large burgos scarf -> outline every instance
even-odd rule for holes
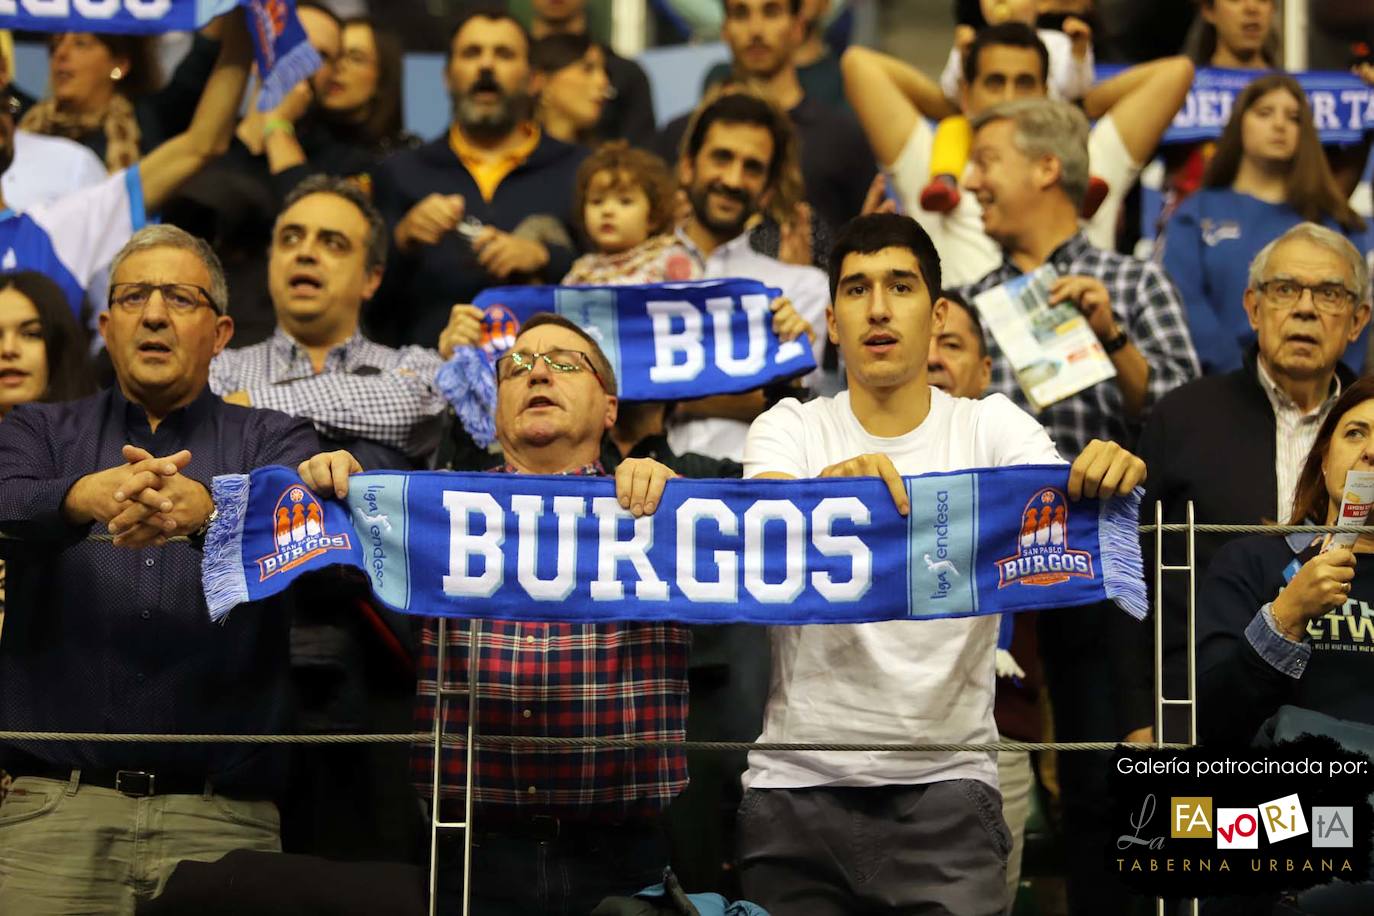
[[[145,35],[198,30],[216,17],[240,5],[244,6],[249,32],[252,36],[261,84],[259,108],[265,111],[276,107],[291,88],[319,68],[321,61],[308,40],[295,12],[295,0],[0,0],[0,28],[48,32],[88,32]]]
[[[366,571],[376,598],[397,611],[428,616],[581,622],[668,620],[699,623],[805,624],[955,617],[1091,604],[1110,598],[1139,619],[1147,609],[1137,531],[1139,496],[1070,502],[1065,495],[1067,465],[1034,465],[906,477],[911,515],[900,517],[885,485],[875,478],[723,481],[674,479],[654,514],[637,520],[618,506],[612,479],[434,472],[378,472],[351,476],[347,501],[318,498],[288,469],[273,467],[214,478],[216,514],[204,544],[203,581],[212,619],[221,620],[235,605],[280,592],[303,573],[341,562]]]
[[[483,447],[494,439],[495,386],[492,368],[496,359],[512,346],[522,324],[537,312],[554,312],[583,328],[602,348],[618,379],[618,397],[633,402],[690,399],[749,391],[814,370],[816,361],[805,339],[782,343],[772,331],[770,302],[782,293],[751,279],[718,279],[679,283],[614,286],[520,286],[489,288],[478,295],[473,303],[484,310],[482,341],[478,347],[459,348],[436,380],[469,435]]]

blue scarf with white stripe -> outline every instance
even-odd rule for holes
[[[351,476],[347,500],[321,499],[284,467],[214,478],[216,513],[204,546],[203,581],[212,619],[220,620],[236,605],[280,592],[305,572],[342,562],[364,570],[377,600],[398,611],[416,615],[589,623],[664,620],[697,623],[807,624],[956,617],[1084,605],[1111,599],[1139,619],[1147,609],[1137,530],[1139,497],[1067,500],[1067,465],[1033,465],[906,477],[911,515],[900,516],[884,483],[875,478],[728,481],[673,479],[654,514],[636,520],[618,505],[610,478],[430,472],[377,472]]]
[[[538,312],[552,312],[570,320],[596,340],[618,378],[618,398],[631,402],[679,400],[746,392],[810,372],[816,364],[806,338],[782,343],[773,332],[769,303],[782,292],[750,279],[716,279],[692,282],[613,286],[517,286],[489,288],[478,295],[473,304],[484,310],[482,338],[477,347],[460,347],[439,373],[435,384],[454,407],[459,420],[476,443],[485,447],[494,440],[495,383],[492,366],[513,344],[522,324]]]
[[[29,0],[0,0],[0,28],[47,32],[85,32],[142,35],[198,30],[220,15],[240,5],[244,7],[249,33],[252,38],[261,82],[259,109],[265,111],[276,107],[291,88],[318,69],[322,62],[308,41],[295,11],[295,0],[105,0],[84,3],[50,2],[36,3]]]

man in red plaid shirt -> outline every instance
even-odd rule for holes
[[[589,913],[604,896],[629,893],[660,880],[669,854],[659,815],[687,783],[686,756],[679,750],[501,747],[478,748],[474,778],[473,914]],[[683,740],[685,733],[689,639],[686,627],[672,623],[562,624],[486,620],[480,623],[477,718],[479,734]],[[547,313],[526,322],[511,351],[498,360],[497,435],[510,473],[604,475],[599,459],[602,436],[616,421],[616,384],[612,368],[598,344],[568,320]],[[653,513],[672,470],[651,459],[628,459],[616,469],[616,497],[636,516]],[[438,621],[428,621],[423,632],[416,718],[417,730],[433,729],[438,662]],[[469,624],[458,622],[448,625],[443,688],[466,690],[469,680]],[[466,749],[448,746],[442,758],[441,798],[445,819],[461,819]],[[461,891],[460,833],[440,845],[441,901]],[[424,797],[430,796],[433,772],[432,747],[428,743],[414,747],[412,773]],[[462,695],[446,702],[444,733],[461,737],[467,726],[468,700]]]

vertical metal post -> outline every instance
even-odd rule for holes
[[[1187,635],[1186,650],[1188,689],[1189,727],[1188,743],[1195,746],[1198,742],[1197,717],[1196,651],[1196,595],[1195,526],[1194,503],[1190,500],[1186,504],[1187,566],[1188,583],[1187,604]]]
[[[438,622],[437,671],[435,685],[435,719],[433,728],[431,805],[429,891],[428,916],[436,916],[437,900],[437,881],[438,849],[437,844],[440,816],[440,793],[443,727],[446,703],[443,688],[446,657],[447,621],[441,617]]]
[[[1283,68],[1290,71],[1299,71],[1308,69],[1308,12],[1309,0],[1284,0],[1282,17],[1283,27]]]
[[[1162,676],[1163,658],[1162,642],[1163,638],[1163,576],[1164,568],[1162,544],[1163,540],[1163,515],[1162,502],[1157,500],[1155,504],[1154,577],[1154,658],[1155,742],[1158,746],[1164,742],[1164,701]]]
[[[470,621],[468,653],[468,714],[466,748],[463,870],[462,916],[469,916],[471,889],[471,863],[475,753],[477,730],[477,680],[480,667],[480,642],[481,620],[474,618]]]
[[[474,768],[477,731],[477,678],[479,667],[478,655],[481,623],[476,617],[470,621],[468,649],[468,718],[466,732],[464,795],[464,813],[462,822],[444,822],[441,815],[442,760],[445,715],[448,697],[463,691],[446,690],[444,684],[447,654],[447,619],[440,617],[438,623],[438,672],[436,678],[436,716],[433,734],[433,775],[431,788],[430,862],[429,881],[429,916],[436,916],[437,906],[438,832],[442,829],[461,829],[464,833],[461,905],[462,916],[470,916]]]

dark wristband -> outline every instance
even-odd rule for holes
[[[1112,355],[1124,348],[1131,341],[1124,330],[1119,330],[1117,335],[1102,344],[1104,350],[1107,355]]]

